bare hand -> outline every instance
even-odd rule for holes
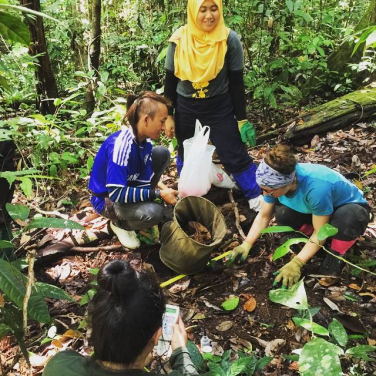
[[[175,136],[175,125],[173,117],[171,115],[166,119],[165,126],[165,131],[164,131],[166,136],[171,139]]]
[[[187,336],[184,324],[180,316],[179,317],[177,322],[174,326],[173,331],[173,336],[171,342],[171,346],[173,351],[178,348],[181,347],[185,347],[187,344]]]
[[[159,191],[162,199],[167,203],[171,205],[175,205],[177,201],[177,197],[179,193],[178,191],[170,188],[166,188]]]

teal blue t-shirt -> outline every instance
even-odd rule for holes
[[[367,202],[364,198],[361,190],[339,173],[325,166],[321,165],[305,163],[298,163],[296,167],[297,189],[293,195],[289,197],[285,195],[277,198],[268,195],[264,195],[264,200],[268,203],[276,203],[277,199],[281,204],[301,213],[310,214],[320,216],[331,215],[337,207],[350,203],[367,204]]]

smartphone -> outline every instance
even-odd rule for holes
[[[157,352],[159,356],[167,352],[170,346],[170,342],[173,336],[173,328],[178,320],[179,316],[179,310],[180,312],[179,306],[167,304],[166,307],[162,322],[162,334],[158,341]]]

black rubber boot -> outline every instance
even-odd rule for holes
[[[328,253],[327,253],[325,258],[320,267],[319,272],[319,273],[323,275],[334,276],[338,276],[340,275],[344,265],[343,261],[342,261]]]

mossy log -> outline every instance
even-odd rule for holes
[[[258,145],[270,139],[279,138],[279,141],[287,141],[296,144],[303,144],[311,140],[314,135],[320,134],[339,129],[344,129],[351,126],[360,121],[364,121],[376,115],[376,87],[355,91],[344,96],[331,101],[312,109],[298,117],[283,124],[277,129],[259,134],[258,139]]]

